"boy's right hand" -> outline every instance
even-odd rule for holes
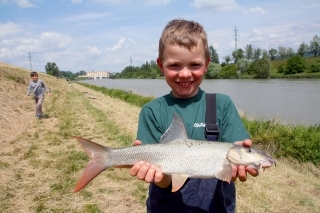
[[[156,167],[155,165],[152,165],[143,161],[139,161],[135,165],[134,164],[130,170],[130,175],[132,176],[136,176],[138,179],[143,180],[149,183],[153,182],[160,187],[165,188],[171,183],[171,176],[168,176],[163,174],[161,169]],[[137,140],[134,143],[135,147],[137,145],[141,145],[142,143],[141,141]]]
[[[28,97],[28,95],[26,95],[25,98],[26,100]]]

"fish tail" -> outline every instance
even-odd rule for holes
[[[78,141],[82,146],[85,151],[88,155],[91,160],[88,163],[77,183],[74,189],[74,192],[77,192],[84,188],[87,184],[103,171],[108,168],[112,166],[108,164],[108,152],[109,154],[111,152],[111,148],[106,147],[86,139],[80,137],[74,136],[70,136],[72,137],[78,140]]]

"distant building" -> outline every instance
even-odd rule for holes
[[[86,75],[87,78],[99,79],[103,79],[110,78],[111,75],[110,74],[108,71],[90,71],[92,72],[87,72]]]

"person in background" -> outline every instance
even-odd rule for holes
[[[159,43],[159,55],[157,61],[158,66],[165,77],[167,83],[171,88],[171,92],[150,102],[143,106],[140,113],[138,126],[137,139],[133,144],[136,145],[159,142],[161,137],[169,127],[172,121],[174,112],[181,116],[186,127],[189,138],[196,140],[205,140],[205,127],[194,124],[201,123],[205,123],[206,102],[205,93],[200,87],[201,83],[210,63],[210,57],[208,49],[207,36],[202,26],[197,22],[180,19],[176,19],[169,22],[163,31]],[[139,179],[150,183],[149,190],[149,195],[146,202],[148,213],[166,213],[171,212],[180,213],[186,213],[207,212],[212,213],[235,212],[236,206],[236,195],[234,181],[238,178],[242,181],[246,181],[247,177],[247,172],[254,176],[258,176],[258,171],[252,168],[241,166],[232,168],[232,181],[230,184],[219,180],[215,178],[211,179],[200,179],[192,178],[188,179],[182,188],[176,192],[171,192],[171,176],[163,174],[160,168],[143,161],[139,161],[130,170],[131,176],[135,176]],[[249,147],[253,144],[231,99],[227,95],[221,94],[217,94],[216,99],[216,110],[218,125],[220,130],[219,141],[236,143],[245,146]]]
[[[36,116],[39,120],[40,119],[43,117],[42,105],[44,100],[44,95],[46,91],[49,94],[47,95],[51,95],[49,88],[47,87],[43,81],[38,78],[38,76],[37,72],[31,72],[30,76],[32,80],[29,84],[26,96],[24,97],[27,99],[31,92],[34,94],[34,98],[36,105]]]

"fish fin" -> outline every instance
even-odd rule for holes
[[[178,115],[174,113],[173,115],[173,119],[171,124],[164,134],[161,136],[160,141],[162,143],[172,142],[172,141],[184,139],[188,139],[188,137],[187,132],[182,119],[181,116]]]
[[[188,176],[187,175],[179,174],[173,174],[172,177],[172,192],[175,192],[179,190],[184,184],[188,178]]]
[[[232,176],[232,168],[230,164],[224,164],[223,167],[223,169],[216,174],[215,175],[216,178],[220,180],[225,181],[229,183],[231,182]]]
[[[74,138],[78,140],[78,141],[82,146],[85,151],[88,155],[91,160],[88,163],[77,183],[74,189],[74,192],[77,192],[84,188],[87,184],[103,171],[111,166],[107,164],[108,155],[111,151],[111,148],[106,147],[83,138],[75,136],[71,136]]]

